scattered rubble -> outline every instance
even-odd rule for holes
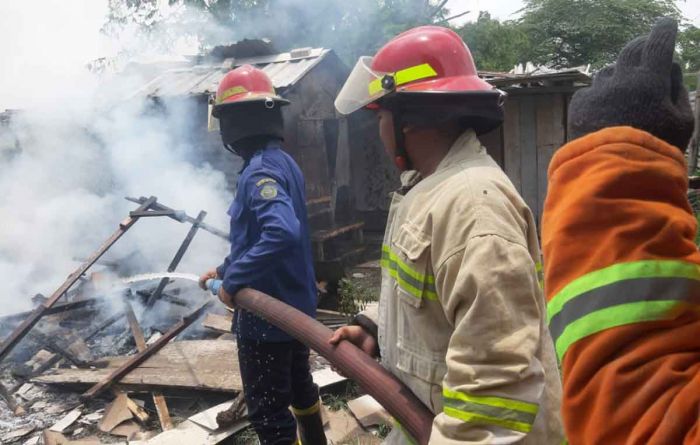
[[[217,444],[249,427],[238,368],[236,342],[230,332],[232,316],[194,283],[170,278],[131,282],[121,273],[119,260],[99,260],[125,231],[143,217],[167,217],[192,226],[167,270],[174,272],[198,229],[225,239],[228,235],[204,223],[205,211],[194,218],[159,203],[153,198],[129,198],[141,206],[119,225],[117,231],[92,255],[48,298],[36,296],[37,309],[0,318],[0,392],[0,443],[10,445],[81,445],[126,443],[137,445]],[[323,410],[331,440],[334,444],[356,434],[368,434],[361,426],[373,426],[384,419],[372,403],[353,401],[361,425],[349,412]],[[312,351],[310,362],[316,383],[325,391],[334,391],[347,380],[331,370],[328,362]],[[317,318],[332,330],[347,324],[347,315],[320,309]]]

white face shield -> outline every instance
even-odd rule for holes
[[[370,67],[374,58],[365,56],[360,58],[353,69],[338,95],[335,101],[335,106],[338,112],[345,115],[349,114],[379,99],[389,93],[393,89],[386,89],[382,88],[382,79],[387,73],[373,71]]]
[[[437,72],[427,63],[405,68],[393,73],[379,72],[371,68],[373,57],[361,57],[355,66],[337,97],[334,105],[339,113],[347,115],[373,102],[394,91],[398,87],[419,80],[437,77]]]

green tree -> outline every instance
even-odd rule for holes
[[[690,25],[683,30],[679,35],[678,40],[680,62],[684,70],[690,72],[695,72],[700,71],[700,28]]]
[[[531,51],[529,38],[518,23],[511,21],[501,22],[492,18],[488,12],[480,12],[477,21],[467,23],[456,30],[468,45],[470,49],[478,68],[485,71],[510,71],[516,64],[527,62]]]
[[[637,36],[648,32],[652,26],[660,17],[669,16],[680,19],[681,15],[673,0],[526,0],[520,23],[530,39],[532,61],[557,67],[569,67],[591,63],[593,67],[598,68],[613,62],[624,44]]]

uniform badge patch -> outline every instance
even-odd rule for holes
[[[256,186],[259,187],[267,183],[276,183],[276,181],[274,179],[270,178],[263,178],[256,183]]]
[[[273,185],[266,185],[261,189],[260,194],[260,196],[264,199],[269,200],[275,198],[277,195],[277,190],[275,186]]]

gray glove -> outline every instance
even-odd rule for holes
[[[574,139],[610,126],[631,126],[650,133],[682,150],[686,149],[693,132],[694,121],[687,92],[682,82],[682,72],[680,67],[673,59],[677,30],[677,21],[665,17],[656,24],[649,35],[637,38],[626,45],[620,54],[616,63],[603,69],[595,76],[591,87],[578,91],[571,100],[569,115],[569,136]]]

